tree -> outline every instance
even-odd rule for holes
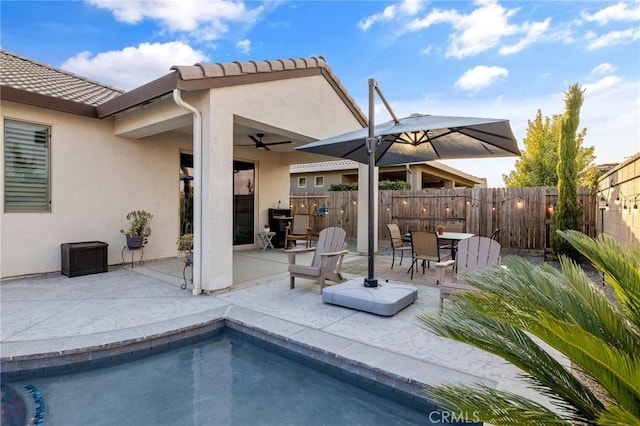
[[[566,257],[562,257],[559,270],[549,265],[535,266],[522,258],[511,256],[504,258],[505,268],[497,266],[463,276],[466,282],[480,291],[452,295],[442,315],[421,314],[418,318],[426,328],[438,335],[469,344],[498,355],[523,370],[526,383],[548,397],[557,410],[552,410],[512,392],[492,389],[484,385],[453,385],[427,386],[427,393],[440,405],[453,412],[473,412],[480,421],[497,425],[549,425],[554,424],[577,425],[636,425],[640,424],[640,256],[640,245],[624,250],[609,236],[602,234],[595,240],[575,231],[557,232],[570,243],[604,273],[606,284],[612,288],[618,300],[613,302],[587,275],[578,264]],[[572,367],[569,371],[529,336],[536,336],[571,360]]]
[[[528,121],[527,135],[523,141],[525,146],[520,157],[515,163],[515,168],[507,175],[503,175],[503,182],[508,187],[556,186],[558,179],[556,167],[558,163],[558,146],[563,115],[543,116],[542,111],[538,110],[535,119]],[[592,174],[598,170],[592,164],[595,158],[594,147],[581,147],[587,132],[585,127],[576,136],[576,140],[579,147],[577,155],[580,185],[591,188],[595,188],[595,182]]]
[[[578,203],[577,195],[578,183],[578,153],[580,147],[576,135],[579,123],[580,112],[583,102],[583,91],[578,84],[573,84],[565,94],[565,112],[561,120],[560,135],[558,146],[558,160],[557,169],[558,181],[557,185],[558,193],[558,198],[553,219],[555,230],[575,230],[579,229],[578,221],[581,214],[581,207]],[[564,254],[575,256],[575,252],[569,244],[556,234],[551,237],[551,246],[556,254]]]

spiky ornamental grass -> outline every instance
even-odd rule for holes
[[[640,424],[640,247],[623,250],[610,236],[602,235],[595,240],[575,231],[557,232],[604,273],[605,283],[615,291],[620,303],[609,300],[603,291],[584,272],[581,267],[566,257],[560,260],[561,271],[547,265],[535,266],[524,259],[513,256],[505,257],[504,267],[494,267],[463,276],[465,282],[479,289],[479,293],[466,292],[454,295],[441,315],[422,314],[417,317],[424,327],[438,335],[476,346],[503,358],[521,369],[526,383],[547,397],[557,409],[552,410],[516,394],[495,390],[483,385],[472,386],[466,385],[428,386],[426,392],[439,404],[448,410],[474,412],[481,421],[497,425],[527,425],[578,424],[629,425]],[[593,380],[606,395],[595,395],[593,391],[533,340],[529,335],[534,335],[566,356],[576,368]]]

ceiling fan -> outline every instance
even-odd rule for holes
[[[256,149],[264,150],[268,151],[270,150],[269,146],[275,145],[288,144],[292,142],[290,141],[286,141],[266,143],[262,141],[262,139],[265,135],[261,133],[257,133],[255,137],[252,135],[248,135],[248,136],[254,143]]]

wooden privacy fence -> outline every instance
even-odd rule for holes
[[[464,231],[483,236],[490,236],[494,230],[500,228],[498,239],[505,251],[514,253],[535,251],[540,252],[549,251],[551,235],[554,230],[552,218],[557,200],[557,187],[534,187],[530,188],[462,188],[435,190],[379,191],[379,210],[378,233],[381,247],[390,243],[386,223],[397,223],[402,231],[417,230],[435,230],[438,225],[448,226],[454,223],[463,223]],[[358,203],[368,201],[358,199],[358,191],[331,192],[299,194],[290,197],[291,212],[313,214],[315,233],[327,226],[339,226],[346,230],[348,238],[355,238],[357,234],[357,217]],[[578,201],[582,208],[582,215],[579,222],[583,233],[590,236],[596,236],[596,220],[597,206],[596,197],[585,188],[579,188]]]

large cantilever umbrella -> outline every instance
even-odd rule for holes
[[[375,80],[369,79],[369,127],[310,143],[296,148],[302,151],[349,159],[369,165],[368,175],[369,179],[369,235],[368,248],[369,274],[364,283],[365,287],[377,287],[377,281],[373,276],[373,207],[373,187],[375,167],[420,162],[438,159],[459,159],[516,156],[521,155],[508,120],[481,118],[437,116],[416,114],[398,120],[380,91]],[[394,120],[374,126],[374,90],[377,92]]]

